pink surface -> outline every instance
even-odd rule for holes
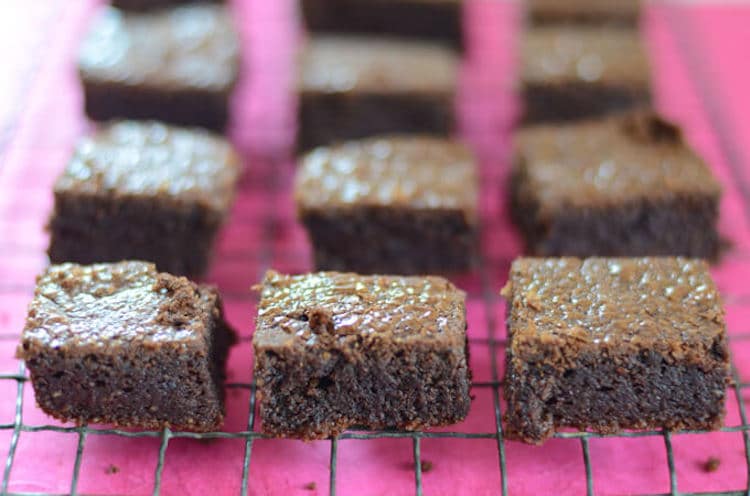
[[[474,439],[422,438],[421,457],[432,464],[421,480],[425,494],[500,494],[502,463],[509,494],[580,494],[586,491],[583,446],[579,439],[556,439],[539,448],[506,442],[501,461],[495,431],[492,359],[489,339],[504,337],[503,305],[495,293],[503,284],[510,259],[519,253],[520,243],[506,217],[502,195],[508,155],[510,122],[517,106],[511,93],[517,18],[513,4],[489,0],[477,0],[469,7],[470,43],[460,104],[462,132],[482,157],[483,271],[456,279],[469,293],[468,310],[475,400],[466,422],[438,431],[478,434]],[[0,57],[4,73],[0,86],[0,373],[16,374],[20,364],[12,357],[36,274],[47,264],[44,252],[47,241],[43,226],[51,206],[50,185],[66,161],[76,137],[86,129],[73,63],[77,42],[96,1],[37,0],[19,10],[7,7],[13,2],[0,2]],[[732,241],[732,250],[713,272],[725,297],[735,362],[742,382],[750,381],[750,198],[749,174],[750,143],[750,69],[746,53],[750,42],[750,6],[660,6],[650,9],[644,26],[655,64],[655,90],[660,109],[683,125],[690,141],[709,162],[726,188],[720,218],[723,234]],[[232,136],[246,158],[247,170],[230,224],[223,234],[209,279],[224,291],[229,316],[244,338],[230,358],[230,383],[250,383],[252,362],[249,338],[253,327],[254,301],[248,290],[268,266],[295,272],[309,270],[309,249],[303,233],[295,221],[289,188],[292,166],[283,153],[293,137],[294,107],[288,91],[294,42],[299,36],[291,1],[239,0],[233,3],[246,46],[244,79],[237,95]],[[84,443],[77,491],[88,494],[150,494],[153,489],[160,439],[89,434]],[[245,439],[190,440],[172,438],[165,453],[161,494],[236,494],[240,492]],[[660,435],[627,439],[593,438],[588,442],[595,494],[669,493],[670,487],[665,441]],[[411,438],[369,440],[345,439],[338,442],[336,488],[339,495],[395,495],[415,493]],[[328,494],[331,442],[255,440],[247,485],[249,494]],[[742,433],[677,434],[671,437],[679,492],[742,490],[748,485]],[[10,492],[70,492],[78,434],[22,431],[7,484]],[[15,410],[16,381],[3,378],[0,382],[0,462],[7,456]],[[246,430],[250,391],[240,386],[229,389],[227,433]],[[30,386],[24,387],[23,424],[29,426],[57,425],[35,407]],[[726,426],[739,426],[738,400],[731,392]],[[706,472],[702,467],[710,456],[722,460],[716,472]],[[503,348],[496,348],[499,375],[503,369]]]

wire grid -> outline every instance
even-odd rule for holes
[[[88,436],[119,436],[127,438],[160,438],[157,462],[154,474],[153,495],[160,494],[167,450],[170,440],[178,438],[197,439],[244,439],[244,452],[241,476],[241,494],[248,494],[251,461],[254,441],[269,438],[256,430],[256,388],[254,376],[250,383],[226,383],[228,389],[243,389],[249,391],[247,427],[245,431],[196,433],[167,430],[134,432],[117,429],[92,429],[85,425],[70,427],[47,425],[32,426],[23,423],[23,393],[28,379],[23,362],[16,374],[0,374],[0,381],[16,381],[15,417],[12,423],[0,425],[0,431],[13,430],[0,488],[1,495],[27,495],[52,496],[54,493],[9,493],[8,489],[17,446],[21,432],[53,432],[77,435],[78,439],[69,494],[78,494],[78,485],[85,444]],[[329,491],[330,496],[336,495],[338,448],[340,441],[396,438],[411,439],[415,494],[423,495],[421,439],[491,439],[496,441],[499,462],[500,492],[503,496],[508,495],[508,479],[505,442],[502,424],[503,411],[500,399],[502,384],[499,374],[497,354],[506,347],[506,340],[498,338],[498,323],[494,312],[486,311],[487,338],[470,338],[469,342],[487,345],[490,358],[491,380],[487,382],[472,382],[472,388],[490,388],[492,392],[495,422],[494,431],[470,433],[450,431],[441,432],[371,431],[348,431],[330,440]],[[663,439],[669,476],[669,495],[750,495],[750,427],[742,393],[750,389],[750,383],[741,382],[733,361],[731,371],[741,425],[724,426],[719,432],[742,433],[747,477],[746,489],[720,492],[678,492],[678,481],[672,444],[673,436],[697,434],[705,431],[682,431],[677,433],[661,430],[640,431],[609,435],[586,432],[557,432],[553,438],[566,439],[578,439],[581,445],[587,496],[595,495],[595,484],[590,453],[590,440],[597,438],[624,438],[659,437]],[[742,179],[740,155],[732,142],[727,139],[726,127],[709,76],[700,70],[699,49],[693,41],[687,21],[675,14],[670,20],[673,33],[680,41],[681,53],[695,82],[712,127],[720,142],[720,150],[729,166],[732,178],[739,187],[746,221],[750,224],[750,190]],[[260,274],[271,265],[273,233],[280,220],[272,208],[269,221],[265,223],[260,253]],[[491,283],[486,270],[481,270],[481,297],[486,309],[495,308],[498,298],[496,288]],[[277,175],[271,173],[268,180],[273,192],[280,192],[283,186]],[[750,340],[749,333],[729,335],[730,342]],[[0,295],[18,288],[0,287]],[[480,256],[480,267],[488,266],[487,261]],[[741,301],[742,304],[750,306],[750,301]]]

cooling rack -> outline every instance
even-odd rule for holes
[[[734,381],[729,394],[727,424],[719,433],[642,431],[606,436],[585,432],[561,432],[540,449],[504,440],[502,382],[505,341],[504,308],[498,294],[512,259],[521,246],[508,222],[503,197],[510,125],[516,108],[507,84],[512,80],[513,46],[519,17],[516,6],[509,2],[475,0],[469,12],[470,40],[460,105],[463,134],[476,147],[482,167],[482,247],[479,270],[455,281],[467,291],[475,402],[466,424],[422,432],[382,431],[349,431],[331,440],[311,443],[267,439],[259,430],[250,349],[254,297],[248,288],[269,268],[299,272],[310,269],[310,259],[303,233],[295,223],[290,187],[294,164],[283,152],[290,142],[294,109],[283,83],[289,81],[292,47],[298,37],[290,2],[234,1],[249,61],[234,109],[239,118],[231,134],[249,164],[208,280],[221,288],[230,318],[242,336],[231,358],[228,388],[228,426],[221,432],[136,431],[53,423],[36,409],[24,365],[11,358],[36,274],[44,265],[45,234],[41,230],[50,207],[50,184],[74,142],[87,125],[80,115],[80,97],[70,65],[76,42],[96,1],[68,2],[48,0],[20,13],[15,41],[0,56],[20,51],[30,55],[10,60],[11,75],[18,80],[0,111],[0,373],[0,456],[5,461],[0,494],[205,494],[210,486],[216,494],[544,494],[750,494],[750,430],[745,403],[750,388],[744,363],[750,360],[750,291],[745,290],[750,272],[750,184],[747,179],[747,152],[728,98],[742,98],[741,91],[727,91],[726,76],[708,63],[716,53],[736,58],[736,70],[727,69],[731,80],[741,69],[741,51],[721,52],[750,40],[742,29],[750,19],[750,9],[741,7],[650,6],[644,24],[654,60],[657,101],[664,112],[684,124],[691,142],[704,154],[726,186],[721,228],[734,245],[714,272],[727,305]],[[644,459],[627,462],[617,452],[628,452],[628,442],[648,443],[648,449],[631,451]],[[213,449],[233,455],[210,460],[200,452]],[[746,88],[750,73],[746,72],[730,88]],[[196,466],[195,460],[210,464],[208,469]],[[32,28],[35,34],[17,41]]]

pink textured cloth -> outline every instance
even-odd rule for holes
[[[76,138],[87,129],[74,63],[78,41],[97,2],[89,1],[36,0],[14,9],[12,1],[0,4],[0,249],[0,373],[16,374],[20,366],[13,356],[36,274],[45,266],[46,235],[43,228],[52,203],[51,183],[65,164]],[[647,13],[643,28],[654,63],[655,92],[660,110],[683,125],[690,141],[709,162],[726,188],[721,208],[721,231],[733,245],[714,273],[726,302],[734,362],[742,381],[750,381],[750,171],[750,66],[746,55],[750,40],[750,7],[713,5],[653,6]],[[246,158],[247,169],[229,226],[224,231],[208,281],[218,284],[225,295],[229,317],[244,338],[231,354],[228,379],[233,383],[250,383],[254,300],[249,290],[269,264],[278,270],[300,272],[310,269],[310,253],[304,234],[295,221],[289,185],[294,165],[283,154],[293,135],[294,99],[289,93],[294,45],[302,38],[291,1],[239,0],[232,3],[245,43],[243,79],[235,100],[232,136]],[[455,280],[467,290],[472,366],[476,382],[493,381],[488,337],[504,337],[504,306],[497,293],[504,283],[510,259],[520,253],[520,243],[507,218],[503,196],[512,120],[518,108],[512,89],[519,17],[514,4],[492,0],[475,0],[469,4],[470,38],[460,101],[462,134],[475,146],[482,160],[482,196],[484,283],[477,273]],[[500,464],[504,465],[509,494],[585,494],[586,482],[582,443],[574,439],[555,439],[538,448],[508,441],[501,463],[497,439],[422,439],[423,479],[425,495],[501,494]],[[151,494],[160,440],[90,434],[85,441],[77,490],[89,494]],[[245,445],[244,439],[203,441],[172,439],[166,451],[161,490],[166,495],[239,494]],[[590,456],[595,494],[665,493],[671,490],[664,437],[591,439]],[[415,493],[411,439],[343,440],[338,443],[336,491],[344,495],[399,495]],[[249,476],[250,495],[328,494],[330,442],[254,441]],[[682,492],[736,490],[747,486],[744,438],[739,431],[672,436],[678,490]],[[8,485],[9,491],[70,492],[78,436],[74,433],[21,432]],[[475,387],[471,413],[464,423],[441,430],[468,433],[495,433],[496,422],[492,387]],[[249,389],[231,388],[228,394],[227,432],[247,430]],[[13,379],[0,379],[0,425],[7,427],[14,422],[17,385]],[[35,406],[30,384],[24,385],[23,423],[30,426],[57,425]],[[739,426],[738,398],[730,392],[726,426]],[[0,462],[5,461],[13,429],[0,429]],[[704,469],[711,456],[721,461],[715,472]],[[498,346],[496,359],[502,375],[504,352]],[[493,291],[488,301],[483,298],[482,283]]]

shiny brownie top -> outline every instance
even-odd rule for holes
[[[512,263],[508,285],[502,291],[510,306],[509,322],[512,352],[527,359],[550,359],[563,362],[580,351],[599,353],[609,349],[610,356],[647,349],[668,356],[670,360],[699,362],[713,360],[726,361],[725,320],[720,298],[705,261],[680,258],[592,258],[584,260],[573,258],[520,258]]]
[[[451,340],[463,346],[466,325],[465,310],[465,293],[441,277],[365,276],[349,273],[325,272],[292,276],[269,271],[263,282],[254,338],[254,346],[269,347],[294,346],[313,347],[339,344],[356,348],[365,344],[375,344],[381,340],[407,342],[429,339]]]
[[[526,31],[522,38],[522,80],[526,83],[606,83],[647,87],[650,79],[648,59],[643,50],[638,30],[625,28],[570,25],[556,25],[552,27],[537,27]]]
[[[165,89],[191,89],[217,91],[227,91],[233,86],[238,74],[239,43],[227,9],[218,5],[190,5],[146,13],[125,13],[113,8],[104,8],[94,20],[83,42],[79,56],[79,69],[84,80],[103,83],[114,83],[142,87]]]
[[[360,141],[354,141],[316,149],[304,156],[297,174],[295,185],[295,199],[300,210],[373,206],[402,206],[418,209],[458,209],[464,211],[470,220],[474,218],[478,192],[476,165],[473,155],[465,145],[452,140],[420,136],[384,136]]]
[[[355,92],[373,94],[394,94],[415,92],[450,96],[455,91],[458,67],[458,55],[450,49],[433,43],[379,38],[332,36],[317,36],[310,39],[303,53],[299,85],[301,93],[340,93]]]
[[[540,208],[539,216],[544,217],[567,207],[599,207],[632,201],[673,199],[677,195],[718,197],[722,191],[719,184],[703,161],[686,146],[678,129],[649,112],[637,112],[604,120],[556,126],[549,125],[526,128],[518,132],[516,138],[516,170],[518,194],[534,199]]]
[[[180,203],[201,205],[225,213],[231,204],[239,172],[238,158],[229,143],[223,138],[203,130],[174,127],[155,122],[123,121],[104,127],[93,135],[82,139],[78,144],[71,160],[55,185],[56,194],[72,192],[83,195],[157,197],[166,198]]]
[[[196,286],[185,278],[157,272],[153,264],[142,262],[122,262],[111,264],[100,264],[85,266],[69,263],[51,266],[38,278],[34,297],[29,307],[27,319],[18,353],[24,359],[40,348],[100,352],[105,352],[122,346],[141,345],[152,346],[170,343],[180,346],[204,346],[209,326],[216,310],[217,294],[212,288]]]

